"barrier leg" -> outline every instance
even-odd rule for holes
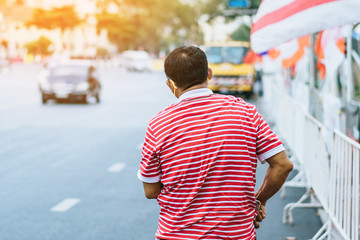
[[[326,238],[327,236],[328,238],[331,223],[329,219],[319,230],[314,236],[311,240],[322,240]]]
[[[295,203],[290,203],[285,206],[283,212],[283,224],[286,224],[287,223],[288,213],[287,213],[291,206],[292,207],[294,205],[299,204],[306,200],[307,199],[309,195],[309,191],[308,191]]]
[[[294,221],[293,220],[293,210],[296,208],[322,208],[322,205],[319,203],[309,202],[311,203],[304,203],[309,197],[314,196],[314,193],[312,189],[310,189],[295,203],[290,203],[286,205],[283,211],[283,223],[286,224],[288,218],[290,224],[292,225]],[[288,211],[288,215],[287,213]]]

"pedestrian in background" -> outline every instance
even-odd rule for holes
[[[212,76],[212,71],[208,67],[206,55],[199,47],[185,46],[176,49],[169,54],[165,61],[166,83],[179,102],[163,110],[150,120],[146,133],[138,177],[143,183],[146,198],[156,198],[160,206],[159,224],[156,233],[156,239],[234,239],[256,239],[255,230],[266,216],[265,209],[266,202],[281,188],[293,166],[286,154],[282,143],[259,114],[254,106],[237,97],[215,94],[206,86]],[[269,164],[263,183],[255,193],[257,160]]]

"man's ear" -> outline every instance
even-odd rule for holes
[[[176,88],[175,84],[174,83],[171,79],[167,79],[166,83],[169,88],[172,92],[175,92]]]
[[[212,77],[212,69],[210,68],[208,68],[208,76],[207,80],[210,81]]]

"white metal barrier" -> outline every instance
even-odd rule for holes
[[[324,126],[304,110],[301,104],[291,97],[284,91],[281,90],[273,83],[266,82],[265,97],[270,104],[269,107],[273,114],[279,132],[291,149],[292,158],[296,161],[298,173],[292,180],[285,183],[284,187],[306,187],[307,191],[298,202],[288,204],[284,209],[284,223],[286,223],[289,215],[289,222],[293,223],[292,209],[300,207],[323,208],[329,217],[328,221],[318,232],[312,239],[332,239],[332,230],[336,228],[344,240],[359,240],[360,208],[360,145],[337,130],[334,131],[334,139],[333,148],[331,156],[326,147],[326,140],[322,134]],[[303,203],[309,196],[311,199],[310,203]]]
[[[299,187],[301,188],[308,187],[308,183],[306,182],[305,173],[302,168],[302,164],[304,149],[304,138],[305,120],[302,106],[295,100],[283,91],[282,91],[274,84],[268,87],[268,96],[272,96],[272,100],[268,101],[272,104],[268,106],[270,106],[281,137],[285,139],[287,144],[291,147],[291,159],[294,165],[294,169],[298,171],[297,175],[283,185],[281,192],[281,197],[285,197],[285,191],[287,187]],[[292,222],[292,214],[290,217],[290,222]],[[286,217],[284,217],[284,222],[286,222]]]
[[[326,142],[322,135],[322,125],[315,119],[307,113],[299,111],[298,114],[300,125],[293,127],[300,127],[303,133],[298,136],[295,136],[299,145],[303,146],[302,148],[297,150],[296,153],[299,154],[300,163],[302,164],[302,171],[306,178],[308,191],[295,203],[289,203],[284,209],[283,223],[287,223],[287,215],[289,218],[289,223],[293,224],[293,209],[298,208],[323,208],[327,211],[328,201],[328,195],[329,173],[330,169],[329,162],[329,156],[326,147]],[[295,109],[299,108],[299,105],[295,105],[291,106]],[[310,202],[304,202],[309,198],[310,198]],[[289,146],[295,149],[295,145]]]
[[[359,232],[360,216],[360,145],[335,129],[334,138],[334,146],[332,156],[330,182],[329,217],[330,215],[331,224],[329,224],[330,229],[334,225],[340,233],[344,239],[359,240],[360,238]]]
[[[308,183],[314,191],[318,200],[327,212],[328,205],[329,193],[330,165],[330,156],[327,150],[326,145],[326,141],[322,134],[323,125],[307,113],[304,113],[305,117],[305,126],[304,130],[305,134],[304,139],[304,155],[303,166]]]

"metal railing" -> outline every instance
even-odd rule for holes
[[[337,130],[334,131],[334,146],[332,156],[331,166],[330,183],[329,214],[331,222],[337,229],[343,238],[355,240],[359,239],[360,207],[359,209],[360,201],[360,145]]]
[[[264,92],[266,101],[270,103],[269,107],[272,112],[277,128],[281,136],[290,148],[291,159],[295,162],[298,173],[294,178],[284,184],[282,192],[282,197],[285,193],[285,187],[305,187],[307,191],[297,202],[288,204],[284,209],[283,222],[293,223],[293,214],[292,212],[294,208],[322,208],[328,216],[328,220],[312,239],[331,239],[332,233],[335,228],[343,239],[356,240],[360,239],[359,231],[360,217],[360,145],[337,130],[333,132],[334,139],[331,154],[327,149],[326,140],[323,135],[325,127],[305,110],[302,105],[275,84],[270,78],[271,82],[264,83]],[[304,201],[310,198],[310,202]]]

